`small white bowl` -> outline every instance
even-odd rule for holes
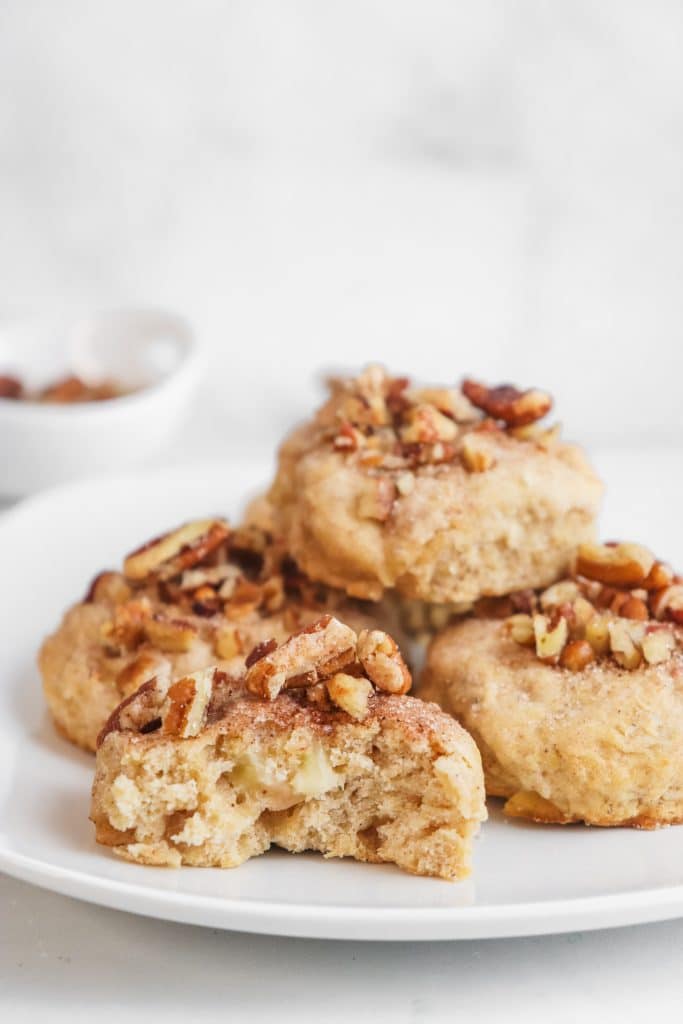
[[[53,320],[17,319],[0,322],[0,374],[16,375],[30,389],[43,387],[71,373],[87,379],[108,379],[133,392],[102,401],[58,405],[0,398],[0,493],[5,497],[18,497],[73,478],[118,471],[143,462],[160,448],[187,409],[199,381],[202,359],[187,321],[171,313],[147,310],[120,310],[89,315],[77,323],[67,324]]]

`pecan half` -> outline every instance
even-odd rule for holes
[[[608,544],[591,544],[581,544],[578,550],[576,561],[576,573],[589,579],[613,586],[630,588],[642,586],[654,565],[654,557],[648,549],[640,545],[630,543]]]
[[[369,678],[379,690],[394,694],[404,694],[410,689],[412,678],[409,670],[394,639],[388,634],[380,630],[365,630],[360,631],[357,644],[358,659]]]
[[[548,394],[536,389],[521,391],[509,384],[491,388],[468,378],[463,383],[462,388],[463,392],[473,405],[495,419],[504,421],[508,426],[519,427],[535,422],[547,414],[552,407],[552,399]]]
[[[153,576],[163,579],[177,575],[198,564],[226,540],[230,532],[229,526],[224,520],[209,519],[190,522],[173,531],[153,539],[129,555],[124,562],[124,574],[128,579],[139,581]]]

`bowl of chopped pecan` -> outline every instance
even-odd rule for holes
[[[162,446],[188,409],[200,378],[201,356],[191,328],[183,318],[165,311],[123,309],[90,314],[75,322],[49,318],[17,317],[0,322],[0,493],[7,498],[19,497],[70,479],[122,470],[144,461]]]

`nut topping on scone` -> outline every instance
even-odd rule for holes
[[[224,520],[198,520],[186,524],[175,530],[154,539],[130,554],[124,561],[124,574],[129,580],[140,581],[153,575],[159,578],[168,578],[194,566],[202,561],[225,541],[230,532],[228,525]]]
[[[633,543],[584,544],[578,549],[573,575],[532,596],[532,603],[528,613],[510,615],[507,624],[510,635],[519,645],[534,646],[539,659],[575,671],[581,671],[598,658],[610,657],[622,668],[635,669],[642,664],[661,664],[677,651],[681,640],[674,627],[683,624],[683,585],[666,564],[658,561],[648,549]]]
[[[275,845],[291,851],[316,850],[327,856],[350,856],[362,861],[392,862],[415,873],[457,880],[468,873],[473,837],[486,816],[480,755],[471,737],[437,706],[407,696],[381,692],[364,673],[361,657],[382,683],[397,669],[404,684],[407,671],[393,639],[380,631],[357,632],[328,614],[279,645],[265,641],[253,649],[239,678],[214,667],[185,674],[173,682],[152,678],[117,708],[99,737],[91,810],[97,841],[130,860],[154,865],[234,867]]]
[[[309,689],[318,693],[320,684],[324,683],[332,701],[357,718],[364,717],[363,709],[367,710],[367,700],[374,687],[387,693],[404,694],[410,689],[412,677],[395,641],[390,635],[380,630],[362,630],[358,635],[349,627],[330,615],[326,615],[295,634],[278,647],[274,641],[259,644],[247,657],[246,688],[255,695],[274,700],[282,689]]]
[[[462,388],[463,392],[472,404],[494,419],[501,420],[510,427],[523,427],[536,422],[547,414],[552,407],[552,398],[544,392],[534,389],[522,391],[508,384],[491,388],[472,380],[464,380]]]
[[[448,463],[459,460],[470,472],[482,472],[494,465],[495,457],[484,439],[472,432],[482,427],[484,432],[509,430],[511,436],[541,444],[549,444],[549,433],[536,428],[536,434],[531,430],[552,408],[552,398],[536,389],[521,391],[509,385],[490,388],[470,380],[463,381],[462,390],[443,388],[411,388],[408,378],[390,378],[381,367],[371,366],[352,381],[333,381],[332,415],[329,427],[329,439],[334,450],[352,455],[366,468],[397,469]]]
[[[67,612],[61,627],[45,642],[40,657],[46,695],[54,717],[69,740],[94,750],[98,733],[120,700],[159,672],[166,678],[185,676],[219,661],[223,670],[242,675],[245,655],[256,645],[272,637],[274,645],[327,612],[337,612],[358,629],[384,620],[390,609],[367,606],[304,575],[283,544],[270,530],[250,522],[232,529],[223,520],[207,519],[182,526],[140,548],[125,560],[127,575],[110,571],[97,574],[83,599]]]

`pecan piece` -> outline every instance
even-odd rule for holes
[[[608,544],[598,544],[586,543],[579,547],[576,560],[576,573],[589,579],[613,586],[630,588],[642,586],[654,564],[654,557],[648,549],[640,545],[630,543]]]
[[[153,539],[129,555],[124,562],[124,573],[127,578],[136,581],[143,580],[151,576],[166,579],[179,574],[201,562],[228,538],[230,531],[226,521],[209,519],[190,522],[173,531]]]
[[[94,577],[84,599],[84,603],[102,603],[121,604],[132,598],[132,591],[122,574],[114,571],[103,571]]]
[[[623,619],[618,619],[608,624],[611,651],[614,658],[620,666],[631,670],[636,668],[642,663],[642,652],[640,648],[640,643],[645,633],[639,623],[633,623]]]
[[[165,652],[187,652],[192,648],[198,636],[198,629],[194,624],[184,619],[167,617],[159,612],[144,623],[144,631],[147,638],[154,646]]]
[[[560,616],[552,627],[547,617],[541,614],[534,614],[533,619],[536,653],[539,658],[549,664],[557,663],[568,639],[569,631],[566,618]]]
[[[168,689],[162,711],[162,732],[166,735],[178,736],[182,738],[188,738],[198,735],[205,723],[209,704],[212,694],[216,668],[212,667],[175,681]]]
[[[458,428],[453,419],[441,412],[433,405],[425,403],[416,405],[410,408],[405,415],[405,424],[400,431],[401,440],[405,443],[424,443],[449,442],[454,440],[458,432]]]
[[[373,692],[373,687],[370,681],[363,677],[352,676],[344,673],[337,673],[326,681],[326,687],[331,701],[356,720],[362,721],[368,714],[370,696]]]
[[[650,604],[654,617],[660,619],[669,618],[679,624],[683,625],[683,584],[674,584],[655,592],[651,597]]]
[[[330,615],[326,615],[296,633],[274,650],[267,653],[249,666],[245,678],[247,689],[256,695],[273,700],[283,688],[309,686],[334,674],[353,662],[356,657],[356,635],[352,629]]]
[[[0,398],[16,400],[22,398],[23,388],[21,381],[17,378],[10,375],[0,375]]]
[[[646,662],[653,665],[667,661],[676,648],[676,639],[673,633],[666,627],[654,626],[646,631],[640,645]]]
[[[521,391],[509,384],[491,388],[473,380],[469,379],[463,382],[462,388],[463,392],[473,405],[495,419],[504,421],[508,426],[517,427],[524,426],[540,419],[548,413],[552,407],[552,399],[548,394],[536,389]]]
[[[566,645],[560,657],[560,665],[574,672],[581,671],[595,660],[595,654],[591,645],[588,641],[579,639],[571,641]]]
[[[394,694],[404,694],[409,690],[412,683],[411,674],[394,639],[388,634],[380,630],[365,630],[360,631],[357,644],[358,659],[369,678],[379,690]]]
[[[511,638],[518,644],[524,646],[535,646],[535,634],[532,616],[528,614],[520,613],[510,616],[507,620],[507,625]]]

